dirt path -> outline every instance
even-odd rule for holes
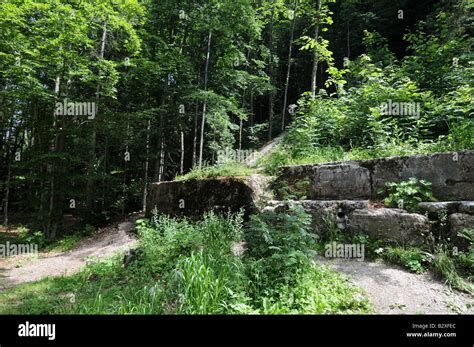
[[[126,221],[115,226],[103,228],[96,234],[83,240],[73,249],[67,252],[60,252],[40,253],[37,259],[25,259],[25,256],[21,257],[14,257],[6,259],[0,259],[0,291],[6,288],[28,282],[39,280],[45,277],[53,276],[69,275],[81,269],[86,263],[87,259],[91,257],[101,259],[119,252],[123,252],[136,244],[136,240],[127,233],[133,229],[134,225],[132,221]],[[18,266],[19,262],[24,265]]]
[[[337,271],[347,275],[353,284],[363,289],[372,302],[375,313],[386,314],[453,314],[457,313],[474,314],[474,296],[451,290],[447,285],[434,278],[430,273],[414,274],[397,267],[377,262],[363,262],[355,260],[335,259],[329,259],[318,257],[317,262],[324,264]]]
[[[258,152],[259,156],[251,157],[245,161],[245,164],[249,166],[250,167],[254,167],[259,159],[266,155],[270,151],[276,146],[277,146],[280,141],[282,137],[283,136],[278,136],[271,141],[265,144]]]

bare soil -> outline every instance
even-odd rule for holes
[[[370,299],[373,305],[375,313],[384,314],[474,314],[474,296],[454,290],[430,273],[416,274],[408,272],[398,267],[380,262],[359,261],[354,259],[329,259],[322,257],[317,257],[317,262],[326,265],[335,270],[348,276],[350,282],[361,288]]]
[[[46,277],[52,277],[64,275],[70,275],[80,270],[86,263],[87,259],[103,259],[119,252],[123,253],[127,249],[134,247],[136,244],[136,239],[128,233],[134,228],[134,224],[132,220],[127,220],[114,226],[103,228],[99,230],[96,234],[81,241],[72,250],[65,252],[51,252],[45,253],[39,252],[38,257],[26,256],[16,256],[4,259],[0,258],[0,291],[6,288],[28,282],[39,280]]]

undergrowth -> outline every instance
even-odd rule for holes
[[[309,233],[309,216],[297,207],[284,214],[266,213],[253,217],[244,225],[241,214],[230,214],[224,217],[209,212],[199,223],[162,216],[138,222],[140,250],[128,266],[123,266],[121,255],[101,262],[93,261],[82,271],[70,277],[50,278],[16,287],[0,294],[0,313],[57,314],[81,313],[94,314],[239,314],[247,313],[264,314],[295,313],[358,313],[371,312],[370,304],[360,291],[352,286],[340,275],[313,262],[313,258],[316,240],[313,234]]]

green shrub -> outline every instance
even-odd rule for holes
[[[431,182],[424,180],[419,180],[413,177],[406,181],[397,183],[391,182],[386,182],[386,187],[388,196],[384,200],[385,205],[392,207],[397,207],[405,209],[411,212],[417,211],[418,203],[424,201],[436,201],[431,190]]]
[[[238,163],[231,162],[231,163],[222,164],[200,168],[196,168],[184,175],[180,175],[176,176],[175,180],[179,181],[188,180],[192,180],[205,178],[218,177],[227,177],[244,176],[248,176],[254,173],[254,169],[248,167],[242,164]]]
[[[397,264],[405,268],[411,272],[417,273],[421,273],[425,272],[429,268],[431,260],[431,256],[426,252],[423,251],[418,248],[409,248],[391,247],[387,247],[383,254],[383,258],[391,263]]]
[[[309,268],[312,257],[315,253],[314,248],[317,236],[309,231],[311,220],[310,216],[304,212],[301,206],[296,206],[289,210],[287,214],[281,214],[270,212],[252,216],[246,230],[245,237],[248,247],[247,256],[256,261],[259,266],[258,278],[258,282],[261,286],[270,288],[284,284],[288,285],[294,283],[297,277],[301,272],[305,272]]]
[[[47,244],[47,240],[46,237],[42,231],[31,232],[30,230],[24,227],[23,227],[19,229],[18,241],[21,243],[30,244],[34,244],[38,246],[38,248],[42,248]]]

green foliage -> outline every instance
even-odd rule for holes
[[[254,173],[254,169],[239,163],[230,162],[230,163],[221,164],[212,166],[208,166],[201,168],[196,168],[184,175],[178,176],[174,179],[180,181],[187,180],[192,180],[205,178],[218,177],[228,177],[243,176],[247,176]]]
[[[26,244],[34,244],[38,246],[38,248],[42,248],[47,244],[47,240],[43,232],[41,231],[32,232],[27,228],[23,227],[19,229],[18,238],[18,242]]]
[[[386,183],[386,192],[388,196],[384,200],[385,205],[392,207],[396,207],[405,209],[411,212],[417,211],[418,203],[424,201],[436,201],[431,190],[431,182],[424,180],[419,180],[413,177],[411,177],[408,181],[398,182],[399,183],[389,182]]]
[[[382,254],[384,259],[391,263],[399,265],[405,268],[411,272],[418,273],[422,273],[426,271],[429,267],[431,263],[431,257],[428,253],[416,248],[387,247]]]
[[[256,313],[270,314],[285,313],[349,313],[370,312],[370,303],[358,290],[348,285],[344,278],[325,267],[313,265],[311,261],[314,237],[307,232],[309,216],[297,209],[287,214],[254,216],[245,228],[240,214],[223,217],[210,213],[197,222],[173,219],[165,216],[157,216],[150,221],[142,220],[136,222],[140,233],[139,246],[144,255],[123,268],[120,255],[101,262],[91,261],[85,269],[71,277],[51,278],[17,287],[0,293],[0,313],[31,313],[140,314],[217,314]],[[235,245],[246,248],[245,252],[236,252]]]
[[[300,273],[306,271],[310,265],[312,256],[314,256],[315,234],[310,233],[309,229],[311,220],[309,215],[304,212],[301,206],[297,206],[286,214],[278,214],[273,212],[269,212],[251,217],[245,236],[248,248],[247,255],[257,261],[260,269],[258,276],[258,285],[268,288],[274,286],[294,284]]]
[[[465,251],[453,252],[454,261],[457,268],[467,278],[472,281],[474,278],[474,229],[464,229],[458,233],[458,236],[464,239],[468,242],[468,246]]]
[[[434,256],[433,264],[433,268],[438,275],[446,281],[446,283],[456,289],[469,292],[472,294],[474,293],[474,286],[463,279],[459,274],[457,270],[455,261],[445,249],[440,248]]]
[[[225,305],[233,300],[232,294],[239,291],[243,286],[245,277],[243,269],[243,265],[239,259],[231,256],[231,254],[216,256],[203,250],[199,251],[193,251],[189,256],[178,259],[175,270],[169,279],[169,283],[173,288],[173,295],[176,299],[176,313],[191,314],[198,314],[225,313]]]

